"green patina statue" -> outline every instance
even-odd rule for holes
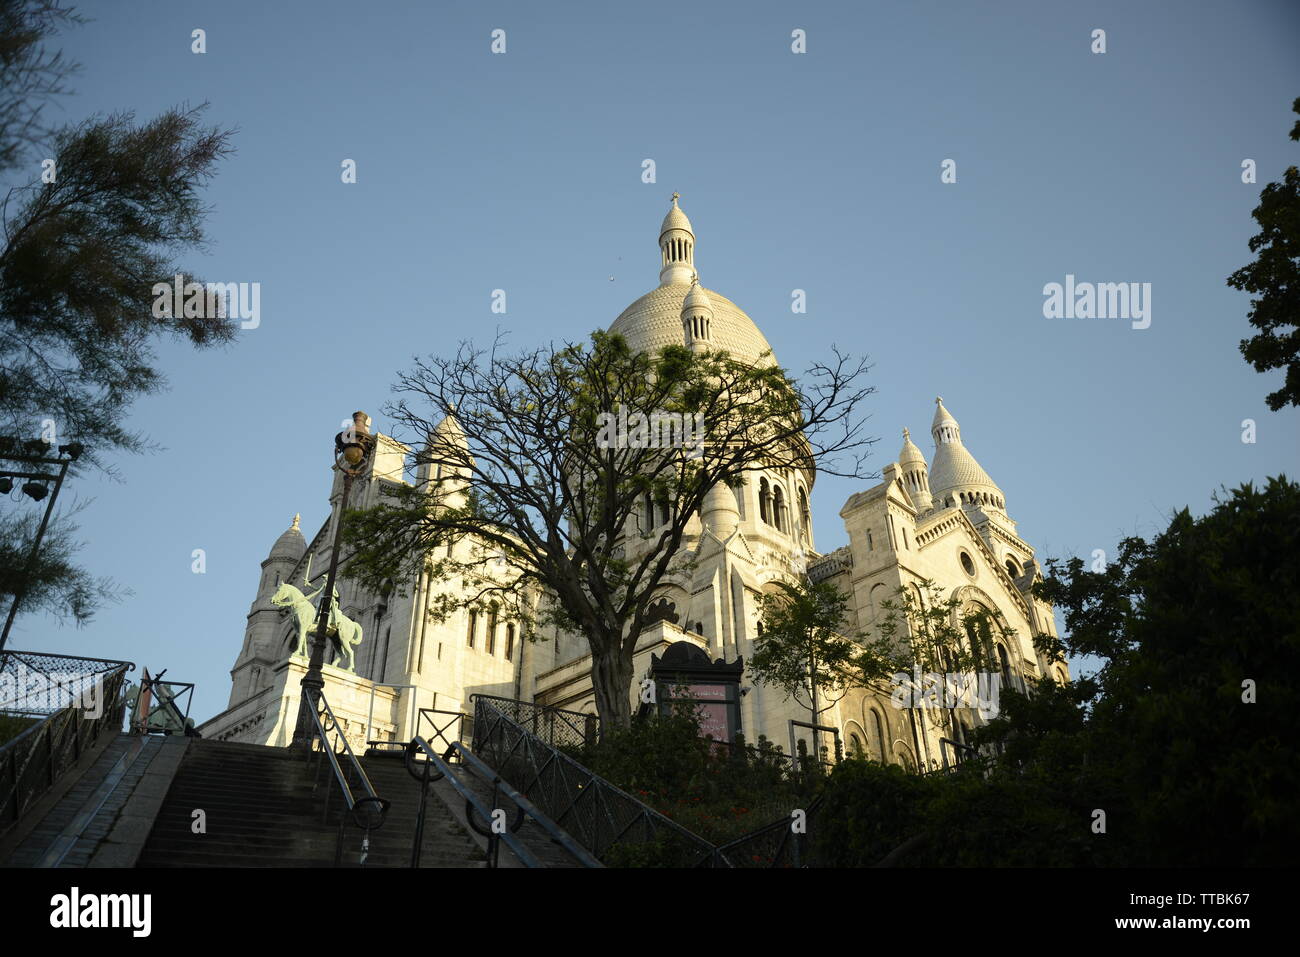
[[[308,595],[286,582],[280,585],[271,599],[272,604],[288,609],[294,620],[297,637],[295,656],[306,657],[308,637],[314,632],[318,611],[312,600],[318,597],[323,587]],[[336,654],[331,666],[338,667],[345,656],[347,660],[347,671],[355,673],[355,661],[354,648],[362,641],[363,631],[361,625],[344,615],[339,608],[339,595],[336,587],[331,602],[326,634],[333,640]]]

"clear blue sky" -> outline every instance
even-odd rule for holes
[[[1300,157],[1288,134],[1300,85],[1300,7],[1291,2],[1002,3],[893,0],[865,3],[555,3],[121,2],[88,5],[92,23],[66,32],[61,46],[85,67],[63,107],[67,119],[129,108],[145,119],[174,104],[210,101],[210,122],[238,128],[237,150],[209,188],[211,251],[185,259],[206,280],[261,282],[261,325],[224,352],[160,349],[173,388],[134,406],[129,419],[167,450],[119,460],[123,484],[84,479],[67,491],[95,501],[83,515],[84,563],[136,592],[81,631],[41,619],[20,620],[11,647],[122,657],[198,684],[194,713],[200,721],[224,708],[262,558],[297,511],[310,534],[326,516],[332,434],[356,407],[378,414],[398,368],[503,325],[519,345],[587,335],[657,283],[657,228],[674,189],[695,225],[700,278],[747,309],[786,366],[798,372],[834,345],[875,360],[871,421],[878,469],[896,456],[907,425],[929,457],[933,396],[942,393],[973,453],[1004,490],[1009,512],[1042,557],[1110,551],[1122,535],[1155,533],[1179,507],[1205,512],[1215,488],[1300,470],[1300,415],[1268,412],[1262,399],[1280,378],[1255,374],[1239,356],[1248,297],[1224,286],[1225,276],[1247,262],[1258,191]],[[1082,281],[1152,283],[1152,326],[1139,332],[1123,321],[1044,319],[1042,286],[1070,274]],[[845,544],[838,508],[865,483],[822,480],[812,496],[821,550]],[[1241,184],[1242,159],[1257,161],[1259,184]],[[508,314],[489,312],[494,288],[508,291]],[[807,290],[808,314],[791,314],[793,288]],[[207,54],[190,53],[192,29],[207,30]],[[358,183],[339,182],[344,158],[357,160]],[[940,163],[956,160],[958,183],[940,184]],[[507,54],[489,52],[494,28],[506,29]],[[1107,53],[1090,53],[1092,29],[1107,31]],[[793,29],[807,30],[807,54],[790,52]],[[658,183],[641,183],[642,159],[656,160]],[[191,574],[193,549],[207,551],[207,574]],[[1244,418],[1258,421],[1258,442],[1241,443]]]

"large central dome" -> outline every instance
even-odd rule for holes
[[[632,350],[654,353],[669,345],[690,345],[683,319],[683,306],[696,278],[693,260],[695,237],[689,220],[679,207],[674,193],[673,205],[663,222],[659,242],[662,255],[661,284],[629,305],[611,325],[609,331],[623,336]],[[756,362],[771,349],[768,342],[750,317],[736,304],[718,292],[696,285],[697,295],[702,290],[711,309],[710,348],[727,350],[738,359]],[[763,362],[775,364],[775,359],[770,356]]]
[[[654,354],[667,345],[685,345],[685,335],[681,315],[683,302],[692,285],[684,283],[676,283],[658,287],[630,304],[612,324],[609,331],[623,336],[633,351],[647,351]],[[713,308],[713,337],[715,347],[729,351],[736,358],[756,362],[762,354],[770,350],[770,346],[756,325],[740,307],[719,293],[705,288]]]

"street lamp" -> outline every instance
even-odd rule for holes
[[[316,632],[312,642],[308,668],[301,682],[300,703],[293,741],[293,747],[310,748],[313,735],[312,711],[319,711],[318,700],[324,686],[322,667],[336,581],[341,540],[340,535],[343,516],[347,507],[353,478],[363,473],[375,446],[375,438],[369,433],[370,417],[360,410],[352,415],[352,425],[335,436],[336,467],[344,476],[327,578],[318,610]]]
[[[21,487],[22,492],[34,501],[39,502],[49,496],[49,500],[34,539],[23,574],[16,582],[13,599],[0,635],[0,652],[4,649],[21,602],[25,596],[29,576],[36,562],[41,542],[49,524],[58,494],[70,466],[84,451],[82,444],[74,443],[59,446],[55,456],[51,445],[42,440],[21,441],[12,436],[0,437],[0,461],[19,463],[27,467],[58,466],[57,475],[41,471],[20,471],[0,467],[0,495],[13,492],[15,479],[28,479]]]

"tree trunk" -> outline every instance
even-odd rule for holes
[[[593,650],[592,670],[591,674],[597,709],[602,725],[602,733],[609,729],[627,729],[631,722],[630,688],[632,677],[632,664],[630,660],[626,660],[619,643],[615,642],[613,647],[600,651]]]

